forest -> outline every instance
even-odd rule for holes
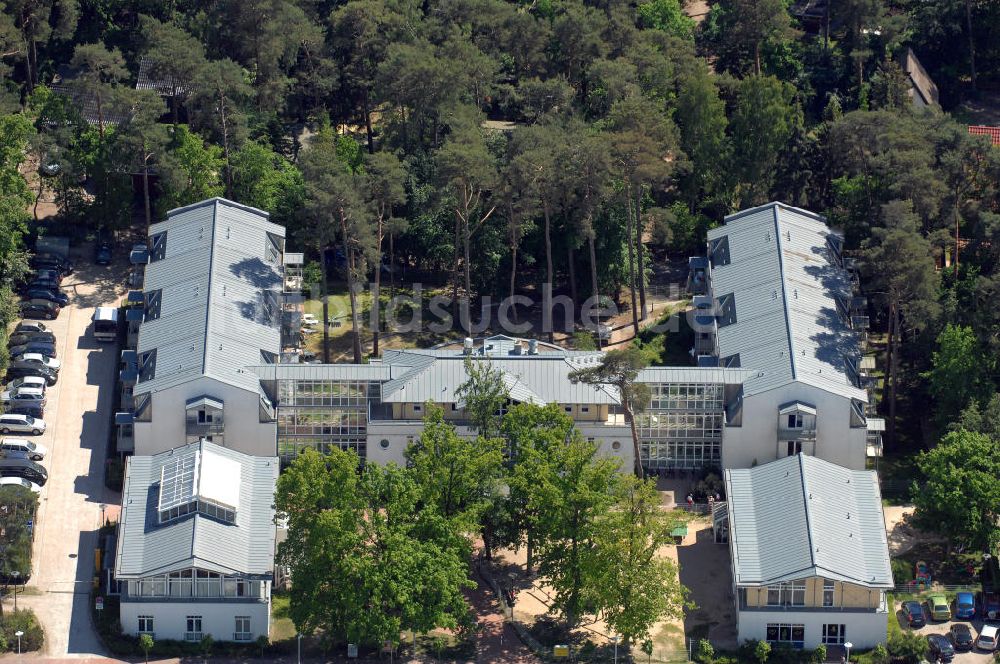
[[[1000,5],[982,0],[843,0],[812,22],[784,0],[717,0],[695,21],[680,0],[420,0],[171,0],[0,0],[0,169],[3,279],[17,281],[33,234],[56,222],[89,233],[155,221],[169,209],[218,194],[268,211],[318,266],[349,286],[403,273],[471,298],[537,291],[543,283],[577,301],[595,295],[625,299],[625,306],[642,313],[655,263],[701,251],[705,231],[730,212],[776,199],[822,213],[846,234],[847,252],[860,260],[885,374],[888,452],[926,447],[971,409],[995,410],[1000,342],[1000,151],[966,129],[969,107],[994,109],[1000,78]],[[900,58],[911,47],[939,87],[942,108],[915,108]],[[54,199],[59,214],[38,222],[38,199]],[[354,358],[365,354],[356,335]]]

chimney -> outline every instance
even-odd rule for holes
[[[530,339],[528,342],[529,346],[528,347],[528,355],[538,355],[537,339]]]

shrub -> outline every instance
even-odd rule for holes
[[[889,638],[887,646],[888,654],[894,658],[911,664],[915,664],[923,659],[926,655],[928,648],[927,642],[923,636],[909,631],[894,633]]]
[[[913,580],[913,567],[908,561],[901,559],[892,559],[891,566],[894,583],[897,585],[905,585]]]
[[[8,649],[16,650],[18,640],[15,635],[18,630],[23,632],[20,645],[22,652],[40,650],[44,642],[44,633],[34,613],[27,609],[20,609],[16,611],[8,611],[4,613],[3,618],[0,622],[0,634],[5,641]]]
[[[872,658],[873,664],[887,664],[889,660],[889,654],[885,646],[881,643],[876,645],[871,654]]]
[[[701,480],[696,484],[692,492],[694,499],[698,502],[707,502],[708,497],[718,494],[722,497],[725,490],[724,483],[720,475],[713,472],[710,472]]]
[[[704,664],[710,664],[713,662],[715,654],[714,649],[710,642],[706,639],[700,639],[697,644],[694,650],[693,657],[694,661]]]
[[[827,649],[825,645],[819,644],[813,651],[811,659],[816,664],[821,664],[826,661],[827,657]]]
[[[771,645],[766,641],[758,641],[754,647],[754,658],[761,664],[765,664],[769,659],[771,652]]]

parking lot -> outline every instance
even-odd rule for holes
[[[77,271],[66,277],[61,287],[71,299],[56,320],[44,322],[56,336],[56,346],[62,365],[58,383],[48,389],[44,417],[48,430],[36,439],[50,450],[42,464],[48,471],[48,483],[44,486],[36,520],[33,559],[34,571],[25,594],[19,598],[19,605],[30,606],[37,614],[46,632],[44,655],[55,657],[71,654],[101,654],[89,614],[90,590],[94,574],[94,554],[103,506],[109,519],[118,513],[119,494],[106,490],[103,481],[117,361],[116,344],[95,342],[90,331],[90,318],[96,305],[117,305],[123,292],[125,261],[121,256],[110,268],[93,265],[91,246],[84,245],[73,256]]]
[[[969,626],[975,639],[983,625],[983,620],[976,619],[969,621],[954,620],[948,621],[933,621],[925,604],[924,609],[924,617],[927,622],[926,626],[911,630],[920,635],[939,634],[947,635],[952,624],[958,622],[963,623]],[[956,652],[953,662],[955,664],[985,664],[993,661],[993,653],[980,651],[975,649],[970,652]],[[901,613],[901,602],[895,602],[895,618],[903,630],[911,629],[907,626],[906,618]]]

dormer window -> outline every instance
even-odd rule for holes
[[[280,236],[272,233],[266,233],[265,256],[265,261],[275,265],[279,264],[284,242]]]
[[[154,235],[150,238],[149,261],[151,263],[156,262],[165,258],[167,232],[165,231]]]

